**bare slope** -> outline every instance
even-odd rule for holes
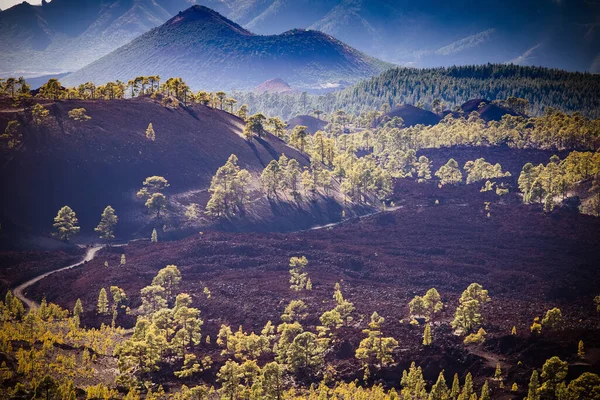
[[[115,208],[120,218],[117,234],[123,239],[136,232],[146,235],[153,226],[167,225],[167,231],[179,231],[183,228],[192,229],[181,215],[191,201],[204,206],[209,197],[207,190],[216,171],[233,153],[238,156],[240,166],[252,173],[252,202],[246,220],[222,226],[229,229],[252,229],[258,227],[282,230],[296,229],[330,221],[341,216],[340,199],[319,197],[298,202],[283,198],[281,203],[270,204],[258,190],[258,177],[267,163],[284,153],[306,166],[308,159],[269,133],[265,138],[248,142],[241,136],[243,121],[228,113],[203,106],[165,108],[156,101],[147,99],[100,101],[62,101],[44,104],[52,114],[46,126],[37,127],[30,120],[30,109],[12,112],[5,102],[0,113],[0,131],[12,118],[20,121],[24,144],[17,150],[0,154],[0,190],[11,195],[2,196],[1,220],[6,227],[9,222],[18,226],[48,232],[58,209],[67,204],[76,211],[82,225],[82,233],[92,234],[102,211],[109,204]],[[163,175],[172,186],[165,192],[171,200],[170,211],[164,219],[155,222],[146,214],[144,204],[134,196],[145,178],[153,175]],[[77,122],[67,117],[69,110],[85,107],[92,120]],[[155,142],[145,138],[145,131],[151,121],[156,133]],[[209,225],[214,222],[207,220],[202,222]]]

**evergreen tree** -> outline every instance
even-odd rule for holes
[[[491,400],[489,387],[488,382],[487,380],[486,380],[481,390],[481,394],[479,398],[479,400]]]
[[[122,254],[120,260],[120,264],[121,266],[126,265],[126,258],[125,254]]]
[[[264,124],[267,118],[263,114],[259,113],[251,116],[247,118],[245,127],[244,128],[243,133],[246,139],[250,142],[256,135],[260,138],[265,134]]]
[[[290,289],[297,291],[305,289],[308,281],[308,273],[304,271],[308,264],[308,261],[305,256],[300,257],[294,257],[290,258],[289,266],[290,268]]]
[[[459,378],[457,373],[456,372],[453,378],[453,382],[450,394],[450,399],[456,400],[458,397],[460,393],[460,383]]]
[[[539,385],[539,381],[538,374],[537,370],[533,370],[530,380],[528,388],[528,394],[526,400],[540,400]]]
[[[474,390],[473,386],[472,373],[468,372],[465,378],[465,382],[459,397],[460,400],[465,400],[470,399],[473,394],[475,393]]]
[[[108,312],[108,301],[106,289],[102,288],[100,289],[97,305],[97,310],[99,314],[107,314]]]
[[[238,392],[240,389],[240,385],[242,374],[239,364],[234,361],[229,360],[222,366],[217,375],[217,379],[221,384],[221,391],[222,399],[234,400],[238,399]]]
[[[160,270],[152,281],[152,285],[155,285],[163,287],[165,291],[165,299],[170,303],[172,303],[175,297],[175,291],[179,286],[181,279],[181,274],[176,265],[168,265],[168,266]]]
[[[248,171],[240,168],[238,165],[238,158],[233,153],[224,165],[218,169],[215,175],[213,176],[209,190],[211,197],[206,206],[206,213],[211,216],[215,217],[228,216],[232,215],[236,210],[241,213],[243,212],[245,203],[249,201],[248,194],[248,183],[250,179],[250,175]]]
[[[151,239],[151,243],[156,243],[158,242],[158,238],[156,229],[154,228],[152,232]]]
[[[481,313],[481,309],[482,305],[490,301],[487,290],[484,290],[480,284],[473,283],[464,291],[459,300],[459,305],[456,311],[454,319],[451,324],[456,331],[462,334],[467,334],[480,326],[483,321],[483,317]]]
[[[76,319],[79,320],[84,311],[83,308],[81,300],[78,298],[76,302],[73,310],[73,314]]]
[[[59,210],[57,215],[54,219],[53,227],[58,231],[53,234],[61,240],[67,241],[75,234],[79,233],[80,229],[78,225],[78,220],[74,211],[68,206],[64,206]]]
[[[263,367],[262,372],[262,386],[264,393],[264,400],[281,400],[283,396],[284,385],[283,378],[284,380],[283,373],[281,366],[276,362],[270,362]]]
[[[449,398],[450,392],[447,386],[445,378],[444,379],[443,371],[441,371],[438,376],[436,383],[432,386],[430,394],[428,400],[446,400]]]
[[[95,231],[100,233],[100,239],[110,240],[114,239],[114,228],[118,222],[118,218],[115,213],[115,211],[109,204],[104,210],[101,216],[101,221],[95,229]]]
[[[152,140],[150,141],[155,141],[156,137],[154,129],[152,123],[150,122],[146,130],[145,134],[147,139]]]
[[[324,350],[315,334],[311,332],[303,332],[296,336],[288,349],[287,358],[287,363],[295,372],[297,376],[302,377],[312,376],[324,363],[323,354]]]
[[[375,362],[379,362],[383,367],[393,362],[393,351],[398,346],[398,342],[394,338],[388,337],[382,337],[381,326],[384,321],[384,318],[379,316],[377,312],[373,312],[367,329],[362,332],[367,333],[367,337],[361,341],[355,355],[363,364],[365,371],[365,375],[368,376],[368,371],[369,365]]]
[[[581,339],[578,343],[578,349],[577,354],[579,358],[585,358],[585,352],[584,343]]]
[[[563,322],[561,310],[558,308],[554,308],[547,311],[544,317],[541,322],[543,326],[555,330],[559,330],[562,326]]]
[[[32,117],[35,124],[39,126],[44,124],[47,120],[49,116],[49,110],[45,109],[40,103],[34,105],[32,109]]]
[[[497,363],[496,366],[494,377],[495,380],[501,380],[502,378],[502,372],[501,368],[500,363]]]
[[[156,218],[160,218],[161,211],[165,210],[167,205],[167,201],[166,196],[161,193],[153,193],[147,200],[145,204],[148,210],[156,213]]]
[[[462,173],[459,168],[458,164],[455,160],[451,158],[447,163],[438,170],[435,174],[440,180],[440,185],[442,186],[450,184],[455,185],[462,182]]]
[[[426,324],[424,331],[423,338],[423,342],[422,342],[424,346],[429,346],[432,344],[432,340],[430,324]]]

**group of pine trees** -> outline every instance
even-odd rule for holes
[[[63,241],[69,241],[72,237],[80,232],[79,222],[75,212],[68,206],[63,206],[58,212],[54,220],[53,226],[55,229],[54,236]],[[99,238],[110,242],[115,238],[114,231],[118,221],[118,217],[115,213],[115,211],[109,204],[102,213],[100,221],[95,231],[99,233]]]
[[[426,105],[432,112],[439,112],[438,102],[445,103],[450,109],[473,99],[498,99],[519,98],[525,100],[529,107],[523,111],[521,104],[517,103],[516,112],[528,111],[535,115],[540,115],[547,109],[551,107],[567,112],[579,111],[594,118],[600,117],[600,105],[597,94],[600,90],[600,79],[592,74],[573,73],[552,69],[511,65],[488,65],[422,69],[404,68],[391,69],[377,76],[340,91],[323,95],[309,95],[305,93],[235,93],[236,98],[253,108],[286,119],[318,109],[323,113],[332,114],[337,110],[342,109],[354,114],[359,114],[380,108],[383,103],[389,108],[397,104]]]
[[[523,195],[523,202],[528,203],[543,203],[545,211],[551,212],[560,200],[564,200],[568,195],[570,190],[583,186],[589,194],[589,201],[584,205],[583,210],[593,215],[600,216],[600,153],[572,151],[566,158],[561,160],[558,156],[552,156],[547,165],[540,164],[536,166],[530,163],[524,165],[518,179],[519,188]]]
[[[74,381],[78,379],[94,379],[96,356],[116,356],[119,373],[114,385],[97,384],[86,388],[88,398],[120,398],[119,393],[127,393],[124,399],[163,399],[168,395],[152,381],[168,372],[184,382],[201,379],[204,373],[217,367],[217,388],[202,384],[194,387],[183,386],[180,391],[168,394],[169,398],[216,397],[231,399],[311,399],[315,396],[333,396],[350,395],[362,398],[401,399],[426,398],[430,399],[487,400],[496,389],[486,382],[476,394],[471,374],[467,373],[462,384],[456,374],[451,386],[447,385],[443,370],[429,390],[421,369],[413,363],[402,375],[399,389],[384,390],[381,386],[360,387],[353,383],[338,382],[329,361],[334,349],[351,329],[358,329],[364,324],[353,303],[344,298],[340,284],[335,285],[331,305],[324,301],[325,310],[319,317],[317,326],[311,326],[305,295],[313,286],[308,273],[308,259],[302,256],[290,258],[290,289],[294,298],[284,308],[278,325],[269,321],[259,333],[245,332],[241,326],[236,330],[223,323],[215,340],[203,333],[204,322],[190,295],[181,291],[182,275],[176,265],[170,265],[158,271],[151,284],[140,290],[141,305],[132,311],[130,301],[124,290],[116,286],[101,289],[95,309],[101,315],[112,315],[112,327],[104,325],[98,330],[81,327],[85,312],[82,301],[78,299],[72,313],[44,301],[37,309],[27,312],[20,301],[9,292],[0,304],[0,353],[15,354],[17,369],[4,362],[0,368],[1,382],[20,382],[11,387],[1,386],[0,391],[10,397],[45,392],[49,398],[67,398],[76,391]],[[527,400],[539,400],[543,398],[581,399],[599,389],[600,377],[589,372],[566,384],[567,364],[554,356],[543,365],[541,376],[534,370],[529,384]],[[381,369],[392,366],[397,360],[400,344],[396,338],[384,335],[385,319],[375,311],[362,329],[362,338],[355,351],[355,357],[362,365],[365,383],[372,382]],[[474,282],[462,294],[450,325],[456,333],[465,337],[465,344],[480,343],[485,339],[483,311],[490,300],[488,291]],[[435,345],[435,335],[441,323],[439,316],[445,307],[441,296],[434,287],[421,296],[415,296],[408,305],[410,325],[420,325],[419,319],[424,321],[423,346]],[[560,329],[563,314],[555,307],[547,312],[541,322],[545,329]],[[119,313],[138,315],[135,327],[130,335],[124,336],[124,330],[115,326]],[[502,371],[498,364],[494,378],[503,387]],[[580,340],[577,355],[585,358],[584,344]],[[74,354],[64,350],[65,343],[81,351]],[[203,292],[209,305],[212,300],[211,292],[205,287]],[[210,357],[216,345],[220,350],[220,358]],[[513,383],[510,390],[519,391],[518,385]],[[307,384],[321,380],[319,386]]]

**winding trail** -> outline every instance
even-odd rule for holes
[[[12,290],[14,296],[20,300],[26,305],[28,309],[34,309],[38,307],[38,304],[33,300],[26,297],[24,292],[28,288],[43,279],[52,274],[80,266],[94,259],[97,252],[105,246],[103,245],[94,245],[88,248],[83,258],[79,262],[41,274],[23,283]],[[337,222],[313,227],[305,230],[299,230],[298,232],[330,228],[348,221],[349,220],[342,220]],[[402,208],[402,206],[395,207],[388,207],[385,209],[365,214],[360,216],[359,219],[378,214],[393,211]],[[129,242],[128,243],[113,245],[113,247],[119,247],[126,246]],[[141,240],[143,239],[135,239],[131,241]]]
[[[24,291],[31,286],[36,283],[48,276],[55,273],[66,270],[74,268],[82,265],[87,262],[93,260],[96,254],[100,249],[104,247],[103,245],[95,245],[95,246],[88,248],[82,260],[74,264],[69,265],[58,269],[46,272],[31,279],[25,282],[13,289],[13,293],[15,297],[22,301],[29,309],[34,309],[38,307],[38,304],[34,301],[30,299],[25,296]]]

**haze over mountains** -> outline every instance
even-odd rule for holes
[[[367,54],[392,63],[419,67],[511,62],[522,65],[539,65],[572,70],[600,72],[600,40],[599,27],[600,3],[582,0],[570,1],[533,0],[500,2],[496,1],[478,2],[467,0],[448,2],[433,0],[418,2],[383,0],[376,1],[356,0],[173,0],[55,0],[42,6],[31,6],[25,3],[0,12],[0,50],[3,55],[0,65],[0,75],[19,74],[31,76],[76,70],[105,55],[151,29],[160,25],[177,13],[196,3],[208,6],[253,33],[271,35],[297,28],[319,30]]]
[[[292,27],[321,30],[377,58],[402,65],[422,67],[511,62],[522,65],[538,65],[572,70],[600,72],[600,38],[599,29],[600,2],[583,0],[567,1],[537,0],[480,1],[466,0],[452,1],[428,0],[416,2],[408,0],[241,0],[200,0],[199,3],[213,8],[246,27],[259,33],[270,34]]]

